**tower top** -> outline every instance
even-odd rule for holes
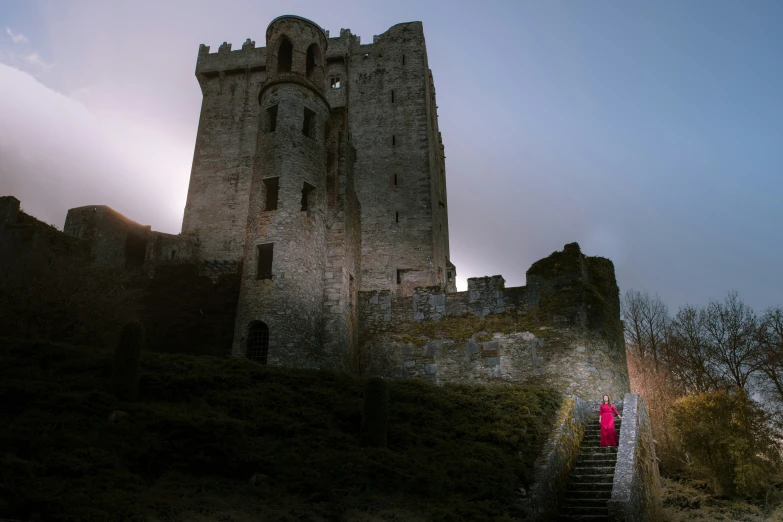
[[[270,33],[270,29],[275,23],[284,19],[289,19],[298,20],[305,23],[310,24],[320,30],[324,37],[324,38],[328,40],[328,35],[326,31],[313,21],[301,16],[288,14],[290,15],[282,15],[275,18],[270,22],[268,26],[266,31],[267,41],[269,40]]]

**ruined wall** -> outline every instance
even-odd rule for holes
[[[367,372],[391,377],[420,378],[434,382],[515,383],[533,382],[552,385],[569,394],[575,394],[587,400],[605,393],[619,397],[629,391],[626,358],[619,313],[619,294],[611,262],[602,258],[584,257],[575,243],[534,264],[528,272],[526,287],[505,289],[501,276],[468,279],[468,292],[446,294],[439,287],[419,288],[412,297],[396,297],[390,292],[362,292],[360,301],[361,351]]]
[[[1,196],[0,201],[0,260],[9,263],[26,258],[31,254],[51,254],[61,256],[68,256],[78,262],[88,262],[90,249],[87,242],[62,233],[54,227],[43,222],[23,212],[19,200],[12,196]]]
[[[205,259],[239,261],[243,254],[248,211],[248,195],[250,190],[260,111],[258,96],[260,86],[266,79],[266,48],[255,48],[255,42],[247,40],[241,50],[231,51],[231,44],[223,43],[217,53],[209,54],[209,47],[202,45],[199,50],[196,72],[203,96],[187,199],[183,220],[182,233],[200,241],[201,254]]]
[[[95,266],[110,267],[142,268],[147,258],[147,248],[152,234],[150,226],[142,225],[128,218],[109,207],[104,205],[93,205],[70,209],[67,214],[63,230],[64,234],[83,240],[89,245],[91,260]]]
[[[535,463],[535,471],[531,487],[523,501],[524,507],[528,520],[551,520],[556,517],[565,493],[569,475],[574,466],[579,455],[589,413],[592,411],[587,403],[578,397],[567,397],[557,413],[557,420],[540,456]]]

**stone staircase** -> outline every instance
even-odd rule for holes
[[[565,495],[559,511],[558,522],[572,521],[608,521],[608,512],[607,503],[611,496],[617,453],[617,447],[600,447],[600,424],[595,413],[596,420],[587,424],[585,434],[581,444],[580,453],[569,477]],[[622,421],[615,417],[615,424],[619,437],[619,432]],[[598,410],[597,405],[594,411]],[[622,415],[622,410],[618,409]]]

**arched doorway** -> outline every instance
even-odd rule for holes
[[[246,351],[246,357],[262,364],[267,364],[269,340],[269,328],[264,322],[257,321],[250,324],[248,335]]]

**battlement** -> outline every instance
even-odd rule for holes
[[[412,296],[395,296],[390,290],[360,292],[360,333],[370,372],[390,377],[414,377],[437,382],[527,382],[534,379],[542,380],[567,392],[591,396],[603,390],[617,394],[629,391],[619,304],[619,293],[611,261],[603,258],[584,256],[576,242],[533,264],[526,274],[526,286],[506,288],[504,278],[499,275],[469,279],[467,292],[447,293],[442,286],[416,287]]]
[[[224,42],[215,53],[210,53],[210,47],[201,43],[199,48],[195,75],[215,76],[221,74],[230,74],[265,71],[266,67],[266,47],[256,47],[255,42],[248,38],[239,50],[231,51],[232,44]]]

